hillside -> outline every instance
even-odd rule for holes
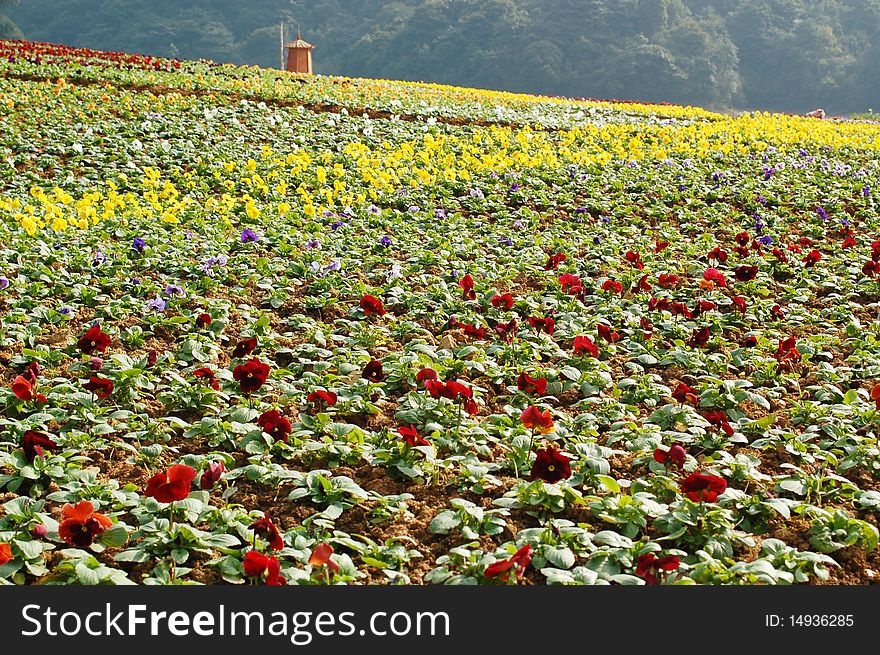
[[[258,0],[245,4],[231,0],[195,0],[183,4],[169,0],[146,3],[129,0],[26,0],[8,10],[28,39],[152,55],[278,67],[278,23],[286,21],[290,38],[298,24],[309,41],[319,45],[315,53],[316,70],[320,73],[413,80],[554,95],[629,98],[727,108],[758,109],[803,113],[820,106],[836,114],[865,111],[877,105],[880,89],[876,61],[880,60],[880,0],[830,0],[820,3],[803,0],[541,0],[392,0]]]
[[[19,42],[0,42],[0,459],[0,584],[496,584],[645,585],[870,584],[879,571],[880,451],[878,125],[760,113],[732,117],[679,105],[566,100],[396,81],[317,76]]]

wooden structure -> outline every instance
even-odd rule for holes
[[[287,51],[287,61],[286,70],[289,72],[312,74],[312,51],[315,46],[304,41],[299,33],[296,40],[286,45]]]

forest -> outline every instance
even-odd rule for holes
[[[317,45],[314,55],[315,73],[432,82],[560,96],[631,99],[701,105],[718,110],[766,110],[801,113],[820,107],[837,114],[867,111],[876,105],[880,86],[880,0],[829,0],[819,3],[802,0],[253,0],[245,4],[236,0],[155,0],[149,3],[132,0],[0,0],[0,36],[151,55],[277,67],[280,61],[279,26],[283,21],[289,39],[300,29],[305,39]]]

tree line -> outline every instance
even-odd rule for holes
[[[317,73],[436,82],[562,96],[633,99],[703,105],[715,109],[762,109],[802,113],[820,106],[833,113],[858,112],[880,105],[880,0],[573,0],[250,0],[189,0],[186,4],[173,0],[23,0],[0,0],[0,9],[16,23],[0,14],[0,36],[23,32],[25,38],[101,49],[279,67],[279,23],[286,23],[288,39],[300,28],[305,38],[316,45],[314,60]]]

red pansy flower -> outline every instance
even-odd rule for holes
[[[732,304],[735,309],[739,311],[743,314],[745,314],[747,310],[747,302],[744,296],[738,295],[732,298]]]
[[[636,574],[644,579],[647,585],[656,585],[658,582],[658,573],[661,571],[672,571],[680,568],[680,558],[676,556],[672,555],[665,556],[658,558],[652,553],[648,553],[640,556],[637,561]]]
[[[848,235],[844,240],[841,245],[841,249],[848,249],[853,247],[857,245],[856,241],[853,237]]]
[[[644,269],[644,264],[641,259],[641,254],[637,252],[627,251],[625,254],[625,259],[633,266],[639,270]]]
[[[694,348],[706,346],[711,335],[710,328],[708,327],[703,327],[699,328],[695,328],[690,338],[687,343],[689,346]]]
[[[292,430],[292,426],[289,420],[281,414],[278,410],[273,409],[263,412],[258,418],[257,423],[259,427],[276,441],[284,441],[286,442]]]
[[[681,403],[690,403],[695,405],[699,403],[699,392],[695,389],[684,383],[681,381],[671,395],[677,401]]]
[[[382,362],[373,358],[365,367],[362,373],[362,377],[376,383],[383,381],[386,377],[384,373]]]
[[[716,260],[723,264],[728,260],[728,253],[719,247],[716,247],[708,253],[707,258],[709,261]]]
[[[283,538],[278,528],[266,513],[262,518],[258,519],[247,527],[252,530],[258,535],[263,538],[268,542],[270,549],[275,550],[282,550],[284,546]]]
[[[4,565],[13,559],[14,559],[11,550],[10,544],[6,543],[0,543],[0,566]]]
[[[658,278],[658,283],[661,287],[669,289],[676,287],[679,283],[681,279],[679,275],[673,274],[661,273]]]
[[[820,252],[814,249],[809,252],[803,259],[804,264],[808,267],[812,267],[821,260],[822,256]]]
[[[22,375],[18,375],[15,379],[12,384],[11,388],[15,396],[21,400],[26,401],[35,400],[38,402],[46,402],[47,400],[44,394],[36,392],[34,385],[29,379]]]
[[[643,291],[648,292],[652,290],[652,285],[648,281],[648,273],[641,276],[636,285],[636,289],[639,291]]]
[[[494,326],[494,329],[501,339],[506,343],[511,343],[516,332],[517,326],[518,325],[516,319],[512,319],[507,323],[499,323]]]
[[[322,390],[316,390],[308,394],[307,398],[307,402],[317,405],[322,404],[327,407],[331,407],[337,403],[338,397],[335,392]]]
[[[360,300],[360,306],[363,310],[366,316],[369,316],[375,314],[381,316],[385,315],[386,311],[381,301],[374,296],[365,293]]]
[[[211,325],[213,321],[212,317],[207,313],[201,313],[196,317],[195,323],[198,328],[205,328]]]
[[[41,374],[41,368],[37,362],[30,362],[21,375],[32,384],[36,385],[38,378]]]
[[[754,279],[757,275],[758,270],[757,266],[751,265],[739,265],[734,271],[735,278],[739,281],[749,281]]]
[[[315,547],[307,563],[312,566],[325,566],[333,573],[339,573],[339,565],[330,558],[334,552],[332,546],[326,543],[321,543]]]
[[[742,231],[735,236],[735,240],[738,245],[743,246],[748,245],[751,239],[750,235],[746,232]]]
[[[282,586],[287,584],[286,579],[280,575],[280,563],[275,556],[267,556],[254,550],[250,550],[245,556],[243,562],[243,569],[247,577],[263,577],[267,586]]]
[[[549,335],[552,335],[555,329],[555,320],[550,317],[532,317],[530,316],[528,320],[531,327],[537,330],[538,333],[545,332]]]
[[[259,390],[266,383],[270,371],[270,367],[255,357],[246,362],[235,367],[233,371],[233,378],[240,383],[240,389],[242,393],[250,393]]]
[[[58,534],[67,544],[81,548],[89,547],[96,537],[112,526],[112,521],[107,517],[94,511],[94,505],[88,501],[81,501],[73,505],[68,503],[62,507],[61,520],[58,529]]]
[[[871,399],[875,401],[875,406],[877,411],[880,411],[880,382],[872,388],[870,395]]]
[[[192,371],[193,376],[197,377],[210,386],[213,390],[219,390],[220,386],[218,381],[215,377],[215,373],[210,369],[206,367],[202,367]]]
[[[580,335],[575,337],[573,344],[573,351],[575,355],[583,355],[585,354],[598,359],[599,351],[598,347],[589,336]]]
[[[417,429],[412,425],[407,426],[398,427],[397,431],[401,436],[406,444],[410,446],[427,446],[431,444],[418,434]]]
[[[583,287],[579,276],[567,273],[559,276],[558,281],[563,291],[571,295],[577,295],[583,291]]]
[[[705,419],[711,424],[721,428],[723,432],[729,436],[734,435],[734,429],[729,422],[727,415],[724,411],[709,411],[702,414]]]
[[[653,456],[654,460],[659,463],[664,464],[668,461],[673,463],[679,470],[684,466],[686,459],[686,451],[681,445],[674,443],[669,449],[668,451],[661,448],[654,449]]]
[[[547,434],[554,431],[554,423],[549,410],[541,411],[538,407],[533,405],[522,411],[520,415],[520,420],[526,428],[531,429],[540,434]]]
[[[611,279],[607,279],[601,286],[601,290],[613,293],[618,294],[622,293],[622,284],[619,282]]]
[[[500,309],[504,309],[508,310],[512,308],[514,303],[513,297],[511,293],[504,293],[506,294],[493,296],[490,302],[493,307]]]
[[[692,502],[715,502],[718,496],[724,492],[727,487],[727,483],[725,479],[721,477],[709,474],[703,474],[695,472],[680,482],[682,490]]]
[[[522,577],[525,570],[531,561],[531,546],[527,544],[522,547],[513,555],[510,558],[498,561],[488,566],[484,572],[485,578],[494,578],[513,569],[519,579]]]
[[[110,336],[103,332],[98,324],[95,324],[83,335],[77,340],[77,347],[84,353],[90,355],[97,351],[104,353],[106,349],[110,344],[111,340]]]
[[[88,382],[82,385],[84,388],[94,393],[98,399],[104,399],[108,397],[112,394],[114,388],[114,384],[111,380],[97,376],[91,376]]]
[[[221,478],[223,473],[225,472],[225,464],[221,461],[213,461],[208,464],[208,468],[205,470],[200,478],[200,489],[205,490],[211,489]]]
[[[612,330],[610,326],[600,323],[596,326],[599,338],[600,338],[610,343],[616,342],[620,340],[620,336],[618,332]]]
[[[473,279],[470,274],[466,274],[458,283],[458,286],[462,289],[464,298],[468,300],[476,300],[475,284]]]
[[[517,386],[519,390],[529,394],[538,395],[545,395],[547,390],[547,380],[544,378],[533,378],[524,372],[521,372],[517,381]]]
[[[667,248],[670,244],[670,241],[660,240],[656,240],[655,243],[654,252],[657,253],[661,252]]]
[[[537,451],[535,460],[531,469],[530,476],[531,480],[541,479],[549,483],[555,483],[563,479],[571,477],[570,459],[551,445],[544,449]]]
[[[257,337],[251,337],[242,340],[237,344],[232,354],[232,358],[242,358],[252,353],[257,348]]]
[[[438,375],[436,371],[430,368],[426,368],[420,370],[416,375],[416,379],[419,383],[426,384],[430,380],[438,380]]]
[[[164,472],[158,473],[149,479],[145,492],[146,496],[155,498],[158,502],[169,503],[186,499],[189,494],[191,485],[197,473],[195,469],[187,465],[177,464],[171,466]]]
[[[548,260],[545,266],[545,270],[552,270],[556,269],[559,265],[567,260],[567,256],[563,253],[555,253],[550,255]]]
[[[22,437],[22,447],[25,458],[32,463],[37,456],[44,457],[44,451],[54,452],[61,447],[46,434],[30,430],[27,430]]]

